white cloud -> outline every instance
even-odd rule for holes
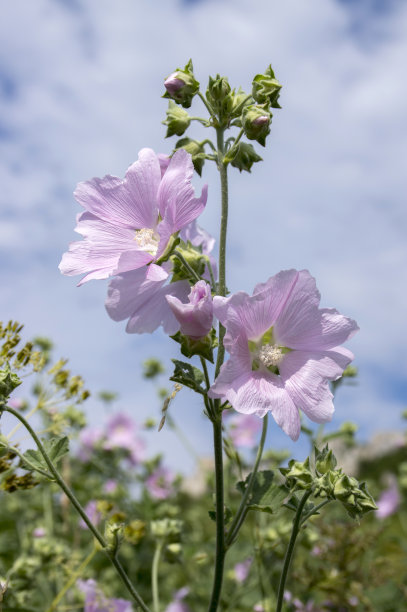
[[[362,330],[351,345],[365,374],[353,394],[352,406],[366,428],[374,428],[370,414],[365,413],[366,397],[377,412],[379,404],[371,401],[371,383],[384,402],[387,385],[405,376],[406,349],[404,336],[407,301],[405,272],[407,264],[405,197],[406,111],[407,83],[405,77],[407,8],[401,2],[394,11],[364,26],[362,38],[354,34],[349,9],[332,0],[272,2],[260,0],[249,8],[244,0],[209,1],[186,7],[175,1],[91,0],[75,11],[62,2],[16,0],[2,13],[0,67],[15,84],[15,93],[0,98],[0,115],[9,135],[0,142],[1,209],[5,219],[1,230],[2,268],[1,312],[4,317],[17,316],[28,323],[29,334],[48,333],[92,383],[100,387],[98,377],[121,392],[126,404],[134,397],[134,373],[145,352],[167,358],[176,351],[159,334],[148,338],[126,336],[122,327],[110,321],[103,311],[104,283],[75,288],[70,280],[59,277],[56,269],[60,254],[75,237],[73,229],[76,207],[71,194],[77,181],[107,173],[122,175],[143,145],[165,152],[173,142],[163,142],[165,105],[161,98],[163,77],[192,56],[198,78],[204,83],[208,74],[228,74],[232,84],[249,88],[252,76],[271,62],[284,86],[282,97],[283,110],[276,111],[268,149],[260,152],[265,160],[248,176],[231,173],[231,204],[229,258],[229,289],[247,289],[284,267],[309,268],[317,278],[324,305],[332,305],[358,320]],[[202,221],[215,233],[218,221],[218,181],[213,167],[205,169],[210,185],[210,200]],[[182,415],[191,436],[197,436],[187,406]],[[391,398],[389,410],[394,416],[406,400]],[[141,393],[147,405],[148,388]]]

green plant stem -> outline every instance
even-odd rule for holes
[[[153,608],[153,612],[160,612],[159,594],[158,581],[158,570],[161,553],[163,545],[163,541],[157,541],[153,559],[152,566],[152,586]]]
[[[268,420],[268,415],[266,414],[263,419],[263,425],[261,437],[252,473],[251,474],[245,491],[239,507],[226,537],[226,549],[228,549],[234,542],[246,516],[248,502],[250,497],[253,484],[262,456],[267,432]]]
[[[89,564],[95,555],[97,551],[97,547],[94,547],[88,556],[84,560],[77,569],[70,577],[63,587],[52,602],[50,606],[46,612],[53,612],[56,610],[59,603],[72,586],[73,586],[78,578],[82,575],[84,570]]]
[[[149,612],[148,608],[131,582],[116,556],[110,552],[108,544],[104,537],[96,527],[92,524],[83,508],[72,491],[66,484],[64,480],[52,462],[36,433],[24,417],[11,407],[7,406],[0,406],[0,412],[5,411],[15,416],[24,426],[30,434],[36,444],[46,463],[53,477],[70,501],[87,526],[99,543],[109,559],[116,569],[126,587],[136,602],[143,612]]]
[[[214,458],[215,456],[215,488],[216,500],[215,504],[216,520],[216,548],[215,567],[212,591],[208,612],[216,612],[219,604],[222,586],[225,554],[224,509],[223,465],[222,428],[221,415],[217,415],[217,418],[213,422]]]
[[[301,516],[307,500],[312,493],[312,488],[303,495],[303,496],[298,506],[296,514],[293,523],[293,527],[290,539],[285,556],[284,563],[279,585],[276,612],[281,612],[282,608],[285,585],[290,564],[297,536],[301,526]]]
[[[181,253],[179,251],[175,250],[172,254],[177,257],[185,268],[189,273],[196,281],[200,281],[201,279],[199,276],[188,263]]]
[[[326,499],[315,507],[301,519],[301,525],[305,523],[309,518],[316,514],[323,507],[332,501],[333,500],[327,499]]]
[[[213,110],[209,105],[207,101],[201,92],[199,90],[198,95],[199,97],[205,106],[211,118],[215,118],[215,114]]]

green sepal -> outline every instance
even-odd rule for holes
[[[198,175],[201,176],[203,166],[205,162],[205,150],[204,145],[198,141],[185,137],[176,143],[174,151],[176,151],[180,149],[184,149],[191,155],[194,168]]]
[[[0,404],[6,402],[8,397],[13,391],[17,387],[23,382],[20,379],[15,373],[11,372],[9,364],[7,363],[4,369],[0,370]]]
[[[287,499],[290,495],[289,489],[285,485],[274,482],[275,475],[273,471],[268,470],[258,471],[255,476],[252,485],[251,491],[247,505],[248,509],[255,510],[271,514],[274,514],[279,511]],[[243,494],[245,493],[251,474],[244,480],[237,483],[236,488]]]
[[[238,168],[240,172],[245,171],[250,173],[252,168],[253,164],[259,162],[263,160],[256,152],[254,148],[251,144],[243,142],[239,142],[236,148],[232,146],[230,150],[226,156],[225,161],[230,161],[232,166]]]
[[[205,391],[202,386],[201,386],[204,380],[204,376],[202,372],[197,368],[188,363],[183,362],[172,358],[172,360],[175,366],[174,372],[170,379],[172,381],[188,387],[202,394],[205,394]]]
[[[176,92],[172,95],[167,91],[163,94],[162,98],[169,98],[180,104],[185,108],[189,108],[191,105],[193,97],[199,92],[199,82],[194,78],[192,59],[190,59],[183,69],[178,68],[171,74],[176,78],[183,81],[184,85]]]
[[[53,464],[57,464],[59,460],[69,452],[69,440],[67,436],[57,437],[42,441],[45,450]],[[48,471],[49,468],[44,458],[39,450],[35,450],[29,449],[23,454],[22,465],[25,469],[31,470],[37,468],[42,471]],[[28,463],[24,463],[24,458],[27,458]]]
[[[276,78],[276,76],[270,64],[269,66],[263,74],[257,74],[254,78],[252,84],[252,97],[260,104],[269,103],[272,108],[281,108],[278,102],[279,95],[282,86]]]
[[[207,335],[198,339],[194,339],[188,336],[184,335],[179,331],[170,338],[179,343],[181,352],[185,356],[189,358],[195,355],[198,355],[206,359],[212,363],[214,363],[213,356],[213,347],[217,345],[214,340],[217,340],[215,330],[212,328],[211,332]]]
[[[248,105],[243,109],[242,118],[242,126],[246,137],[250,140],[255,140],[263,146],[265,146],[266,138],[270,131],[270,127],[272,115],[268,109],[268,105],[258,106],[260,105]],[[257,122],[261,121],[261,123]]]
[[[161,123],[168,126],[167,129],[166,138],[167,138],[173,135],[182,136],[191,123],[191,119],[188,112],[178,106],[173,100],[169,100],[168,108],[166,112],[167,116],[166,120]]]

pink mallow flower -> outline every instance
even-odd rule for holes
[[[207,197],[207,186],[205,185],[199,198],[195,198],[192,184],[193,166],[191,156],[183,149],[175,152],[163,175],[159,157],[150,149],[142,149],[136,162],[128,169],[124,180],[110,175],[102,179],[96,178],[79,184],[74,195],[85,211],[77,217],[77,225],[75,229],[85,239],[70,244],[69,251],[64,254],[59,267],[62,273],[68,275],[85,274],[79,285],[91,279],[101,279],[117,276],[110,284],[106,307],[109,315],[115,320],[129,319],[127,331],[133,333],[150,332],[162,324],[167,333],[175,333],[179,327],[165,300],[166,293],[174,294],[182,299],[189,287],[187,281],[178,281],[165,288],[170,272],[171,265],[161,267],[158,262],[171,245],[173,236],[194,220],[204,209]]]
[[[91,522],[92,523],[97,526],[100,522],[102,518],[101,514],[97,507],[98,503],[96,500],[92,500],[87,503],[84,509],[86,514]],[[79,522],[79,526],[83,529],[89,529],[82,517]]]
[[[383,519],[393,514],[397,511],[401,501],[399,491],[396,483],[393,483],[388,489],[384,490],[377,501],[377,507],[376,516],[381,519]]]
[[[159,467],[145,480],[145,485],[148,491],[152,497],[161,500],[166,499],[173,493],[174,474],[167,469],[163,467]]]
[[[246,580],[249,574],[251,565],[252,565],[252,560],[253,559],[249,558],[244,561],[239,563],[234,566],[234,570],[235,578],[237,582],[242,583]]]
[[[114,413],[109,419],[105,427],[105,436],[103,446],[103,450],[123,449],[128,451],[131,463],[135,465],[139,463],[144,459],[145,443],[138,435],[137,425],[130,416],[125,413]]]
[[[319,423],[330,421],[334,410],[329,382],[338,379],[353,358],[353,354],[339,345],[351,338],[358,329],[357,323],[332,309],[319,309],[320,296],[313,277],[306,271],[287,270],[272,277],[265,283],[257,285],[252,296],[240,291],[227,298],[218,296],[214,298],[214,314],[226,328],[224,344],[231,357],[223,366],[209,393],[210,397],[228,400],[236,411],[246,414],[256,414],[261,417],[270,412],[277,423],[293,440],[297,440],[300,432],[300,409],[313,421]]]
[[[207,335],[212,328],[213,318],[213,306],[210,286],[203,280],[199,280],[191,289],[188,298],[190,303],[184,304],[177,297],[170,295],[166,296],[167,301],[173,313],[180,325],[180,329],[181,333],[194,339],[198,339]]]
[[[133,612],[133,607],[130,601],[114,598],[107,598],[99,588],[95,580],[91,579],[85,580],[77,580],[76,584],[79,589],[85,596],[85,603],[84,612]]]
[[[190,612],[190,608],[187,604],[182,601],[188,595],[189,591],[188,587],[184,587],[176,592],[174,596],[174,601],[168,605],[164,612]]]
[[[230,416],[228,412],[225,415],[229,436],[236,447],[252,448],[255,444],[259,433],[262,428],[262,423],[259,417],[254,414],[234,414]]]

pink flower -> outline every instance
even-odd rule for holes
[[[213,306],[210,286],[205,281],[201,280],[192,287],[188,297],[190,303],[186,304],[182,303],[178,298],[172,295],[166,295],[167,301],[173,313],[180,325],[180,329],[181,333],[194,339],[198,339],[208,334],[212,327],[213,319]]]
[[[166,499],[170,496],[173,491],[174,475],[170,471],[163,467],[159,467],[145,480],[145,485],[151,496],[157,499]]]
[[[165,610],[165,612],[190,612],[190,608],[187,604],[182,601],[188,595],[189,591],[188,587],[184,587],[175,593],[174,600]]]
[[[395,513],[399,506],[401,501],[399,491],[396,483],[393,483],[388,489],[384,490],[377,501],[377,507],[376,516],[381,519],[383,519]]]
[[[123,599],[111,598],[108,599],[99,588],[95,580],[89,579],[87,580],[78,580],[76,584],[79,589],[85,596],[85,603],[84,612],[133,612],[133,608],[131,602]]]
[[[137,436],[137,428],[135,423],[130,416],[124,413],[117,413],[112,415],[106,424],[105,429],[105,437],[103,447],[105,450],[122,449],[128,451],[130,460],[133,465],[138,464],[144,457],[145,444],[143,440]]]
[[[80,432],[79,437],[80,445],[78,453],[79,458],[83,461],[87,461],[91,458],[92,453],[97,447],[100,443],[104,436],[103,429],[96,427],[86,427]]]
[[[262,423],[258,416],[251,414],[241,415],[243,414],[234,414],[229,417],[227,412],[225,415],[227,419],[228,431],[230,437],[236,447],[243,447],[250,448],[255,445],[258,434],[262,428]]]
[[[97,507],[98,502],[96,500],[92,500],[84,507],[85,512],[89,519],[94,525],[98,525],[102,518],[101,514]],[[88,528],[84,520],[81,518],[79,522],[79,526],[83,529],[88,529]]]
[[[62,273],[68,275],[85,274],[79,285],[91,279],[101,279],[119,275],[110,285],[106,307],[109,315],[115,320],[130,318],[126,331],[137,333],[152,331],[162,324],[172,332],[171,325],[177,329],[177,323],[166,303],[165,294],[170,292],[182,298],[189,287],[186,281],[174,282],[169,289],[163,287],[168,278],[171,265],[163,269],[157,263],[171,245],[173,236],[194,220],[204,209],[207,197],[207,185],[203,189],[200,198],[195,198],[191,181],[193,170],[191,156],[183,149],[175,152],[165,171],[165,163],[150,149],[142,149],[136,162],[128,169],[124,180],[111,176],[93,179],[79,184],[75,192],[76,199],[86,210],[78,216],[76,230],[85,239],[70,244],[69,251],[64,254],[59,267]],[[145,326],[142,321],[150,302],[155,303]]]
[[[234,566],[234,570],[236,581],[240,583],[244,582],[247,578],[249,574],[250,568],[252,563],[252,559],[248,557],[248,559],[240,563],[239,563]]]
[[[270,411],[278,425],[294,440],[298,439],[300,428],[299,409],[315,422],[322,423],[331,420],[334,409],[328,381],[338,379],[353,357],[352,352],[338,346],[354,335],[358,328],[354,321],[339,314],[335,309],[319,309],[320,295],[316,288],[315,281],[308,271],[287,270],[272,277],[265,283],[257,285],[252,297],[241,291],[227,298],[216,296],[214,300],[214,314],[226,328],[224,344],[231,357],[223,366],[209,393],[210,397],[226,399],[238,412],[263,416]]]

